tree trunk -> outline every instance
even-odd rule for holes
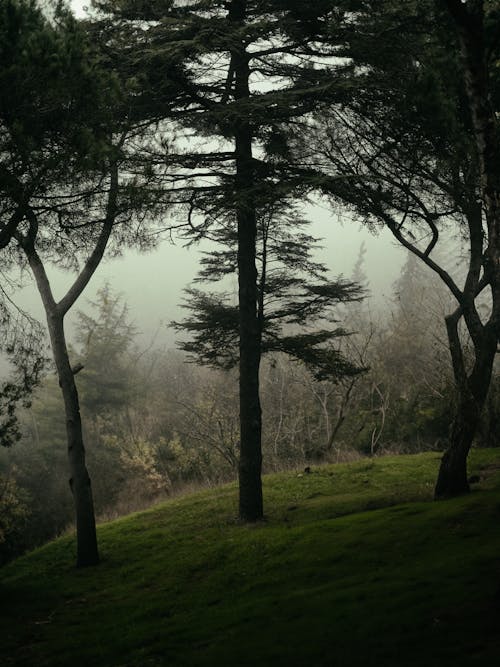
[[[61,302],[57,304],[54,299],[44,267],[33,246],[29,243],[24,243],[23,247],[35,277],[45,310],[52,350],[65,406],[65,411],[70,478],[69,482],[74,501],[76,520],[77,544],[77,567],[84,567],[98,564],[99,560],[91,482],[86,466],[78,393],[68,355],[64,329],[64,315],[66,311]],[[82,284],[81,279],[75,285]],[[90,259],[86,266],[90,265]]]
[[[490,324],[482,325],[480,334],[474,331],[475,344],[474,345],[475,361],[471,372],[467,375],[458,333],[458,325],[461,309],[452,315],[446,318],[446,322],[455,380],[458,393],[457,409],[451,428],[449,447],[442,459],[435,490],[435,499],[443,499],[468,493],[470,490],[467,478],[467,457],[480,423],[481,414],[485,404],[491,379],[497,344],[497,340],[494,327]]]
[[[99,561],[93,499],[90,479],[86,466],[78,393],[68,355],[64,330],[64,317],[86,287],[103,257],[116,218],[119,187],[117,162],[112,162],[110,166],[109,179],[109,188],[106,205],[106,212],[100,232],[93,249],[75,280],[63,298],[56,304],[44,266],[35,248],[39,225],[34,211],[27,206],[24,211],[29,222],[29,231],[24,237],[19,233],[16,237],[27,258],[34,275],[46,314],[51,344],[65,407],[66,424],[70,478],[69,482],[74,501],[76,519],[77,541],[77,567],[97,565]],[[123,133],[119,146],[123,144],[126,135]]]
[[[99,564],[93,499],[90,478],[86,467],[84,446],[78,394],[67,351],[64,330],[63,316],[56,312],[49,312],[47,316],[50,338],[60,384],[64,400],[66,424],[70,478],[69,482],[74,501],[76,520],[77,544],[77,567],[84,567]]]
[[[236,163],[235,192],[238,235],[239,328],[240,459],[239,466],[239,515],[242,520],[255,521],[263,518],[263,504],[261,474],[262,461],[261,444],[261,410],[259,392],[259,371],[261,352],[261,337],[258,316],[258,298],[256,256],[256,233],[255,188],[252,149],[252,128],[244,117],[235,121],[235,159]],[[235,100],[246,99],[250,97],[248,56],[242,43],[231,53],[231,66],[234,72]],[[246,11],[246,1],[234,0],[230,3],[229,20],[242,24]]]
[[[240,458],[239,471],[240,501],[239,506],[240,516],[243,520],[254,521],[263,517],[263,511],[261,472],[262,459],[261,448],[261,410],[259,392],[259,371],[261,351],[260,330],[257,313],[257,274],[255,261],[256,243],[256,220],[254,207],[246,200],[248,196],[244,192],[236,195],[243,198],[238,205],[237,215],[238,233],[239,326],[239,340],[240,438]],[[251,138],[242,130],[236,136],[237,178],[241,182],[251,182]]]
[[[467,325],[474,343],[476,360],[473,371],[465,381],[461,353],[456,350],[458,338],[455,336],[455,350],[450,345],[456,380],[458,375],[462,389],[460,410],[454,422],[449,449],[443,458],[436,488],[436,497],[445,497],[468,491],[466,468],[466,458],[478,425],[491,380],[492,369],[497,343],[500,337],[500,167],[499,162],[500,140],[495,109],[491,101],[489,66],[484,27],[484,4],[481,0],[465,3],[460,0],[446,0],[446,4],[456,26],[463,59],[463,73],[480,167],[481,181],[481,207],[484,211],[487,225],[487,249],[482,253],[482,236],[477,242],[480,246],[485,282],[491,286],[492,310],[488,323],[482,326],[478,318]],[[465,401],[464,386],[470,395]]]
[[[435,499],[444,499],[468,493],[470,489],[467,477],[467,459],[479,422],[481,411],[480,407],[471,395],[462,397],[458,405],[457,411],[452,425],[450,437],[450,444],[442,459],[435,488]]]

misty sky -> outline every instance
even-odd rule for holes
[[[108,281],[114,291],[122,293],[130,308],[131,317],[147,340],[158,331],[158,342],[170,346],[174,345],[174,332],[168,329],[168,322],[183,316],[178,306],[182,298],[182,291],[195,277],[201,252],[205,246],[186,248],[179,242],[173,244],[164,240],[155,251],[144,253],[126,251],[122,257],[106,260],[100,265],[86,290],[68,316],[70,323],[75,310],[88,310],[87,300],[93,298],[98,288]],[[377,237],[362,229],[346,217],[343,223],[338,220],[338,216],[322,207],[316,206],[309,209],[313,223],[310,230],[313,235],[324,237],[318,259],[327,265],[334,276],[342,273],[347,277],[351,275],[362,241],[366,246],[365,269],[373,296],[378,303],[384,296],[391,297],[392,283],[396,279],[405,256],[405,251],[393,243],[389,233],[383,230]],[[23,279],[26,288],[17,293],[16,301],[41,320],[44,316],[41,304],[30,275],[26,274]],[[60,297],[71,283],[73,276],[69,273],[53,270],[49,273],[56,297]]]
[[[93,298],[97,290],[107,281],[115,291],[122,293],[130,308],[131,317],[147,340],[159,329],[158,342],[170,346],[174,345],[174,334],[167,326],[168,322],[183,316],[178,307],[182,297],[182,290],[196,275],[200,250],[195,248],[185,249],[180,242],[175,244],[165,241],[155,251],[144,254],[128,251],[121,258],[104,261],[73,310],[88,310],[87,300]],[[384,295],[390,298],[392,283],[396,278],[405,256],[405,251],[393,242],[390,233],[383,231],[376,237],[349,220],[348,216],[341,222],[338,215],[324,207],[316,206],[309,209],[311,219],[314,223],[310,231],[312,235],[322,237],[324,248],[317,257],[330,268],[333,276],[340,274],[350,276],[363,240],[367,248],[365,269],[373,296],[379,303]],[[43,320],[43,310],[28,275],[23,279],[27,287],[17,294],[16,299],[36,317]],[[68,274],[51,272],[56,298],[71,282],[72,277]],[[72,5],[77,14],[81,16],[85,0],[73,0]],[[68,317],[71,323],[71,312]]]

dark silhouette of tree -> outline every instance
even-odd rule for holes
[[[67,30],[64,34],[46,19],[36,3],[23,0],[7,0],[0,5],[0,153],[0,249],[6,249],[25,217],[25,204],[40,185],[61,173],[70,154],[74,154],[84,138],[80,130],[81,112],[85,113],[85,94],[76,85],[79,73],[78,40],[66,18]],[[0,322],[2,329],[0,351],[11,360],[12,374],[0,387],[0,443],[5,446],[11,446],[20,436],[16,413],[17,406],[29,404],[31,392],[38,383],[44,364],[44,358],[41,328],[34,320],[17,308],[10,300],[8,280],[3,275],[0,297]]]
[[[445,4],[456,27],[461,52],[467,104],[470,115],[479,169],[479,192],[477,222],[471,230],[471,261],[474,253],[474,269],[468,274],[465,294],[453,316],[447,319],[455,376],[460,378],[460,416],[454,423],[451,446],[443,458],[436,488],[436,496],[447,496],[469,490],[465,463],[472,439],[476,432],[491,382],[492,370],[500,334],[500,147],[497,112],[498,94],[498,33],[499,9],[480,0],[464,2],[446,0]],[[468,373],[457,333],[457,322],[464,317],[474,345],[475,357],[473,368]],[[482,320],[477,310],[469,305],[475,294],[483,293],[486,288],[491,292],[491,310],[486,321]]]
[[[308,222],[291,213],[286,216],[271,212],[257,211],[256,260],[258,295],[257,314],[261,353],[280,352],[305,363],[317,379],[338,381],[341,377],[357,375],[362,370],[343,355],[335,344],[338,338],[348,335],[347,331],[338,325],[338,304],[362,299],[362,290],[356,284],[342,278],[329,280],[325,266],[312,258],[318,240],[305,232]],[[189,288],[184,306],[192,313],[187,319],[173,324],[180,331],[189,334],[188,340],[181,343],[180,347],[198,362],[228,369],[234,367],[239,362],[239,348],[238,306],[230,294]],[[237,239],[233,225],[218,231],[216,239],[224,249],[205,253],[201,261],[202,266],[196,279],[198,283],[217,282],[237,272]]]
[[[466,460],[475,435],[488,390],[498,340],[500,297],[498,282],[498,182],[497,120],[495,115],[497,42],[495,35],[499,17],[494,11],[483,16],[483,2],[457,2],[447,3],[458,26],[466,70],[465,87],[453,27],[442,3],[367,3],[353,21],[352,56],[360,66],[358,93],[343,107],[332,108],[329,119],[321,124],[316,143],[310,141],[309,165],[315,169],[322,162],[332,179],[326,179],[323,190],[350,207],[354,214],[369,225],[385,224],[395,238],[440,277],[458,304],[446,320],[457,398],[456,411],[450,434],[449,447],[442,460],[435,491],[436,499],[468,492]],[[460,240],[468,247],[464,283],[437,250],[451,238]],[[459,323],[464,322],[474,352],[469,365],[459,333]],[[486,318],[480,315],[478,303],[489,292],[491,308]]]
[[[0,15],[9,48],[6,54],[11,60],[2,62],[1,70],[11,74],[13,90],[7,95],[8,104],[0,106],[2,113],[0,207],[7,221],[3,229],[3,254],[5,265],[28,264],[36,281],[45,310],[53,355],[64,400],[71,488],[76,512],[78,566],[94,565],[99,561],[91,485],[86,465],[78,396],[74,375],[79,369],[71,365],[64,329],[64,318],[86,287],[102,258],[114,229],[116,245],[141,242],[143,221],[141,213],[146,205],[152,220],[160,200],[155,196],[155,203],[148,200],[146,179],[140,177],[138,168],[130,163],[130,145],[138,134],[125,113],[125,91],[119,91],[116,76],[101,69],[96,52],[71,14],[59,5],[50,20],[32,2],[7,2],[8,7]],[[73,284],[58,302],[55,298],[45,269],[50,262],[77,273]],[[37,75],[46,68],[50,71],[38,88]]]
[[[99,0],[93,4],[105,14],[99,28],[118,67],[135,74],[144,87],[137,94],[136,113],[159,121],[169,118],[179,126],[188,145],[167,160],[178,167],[170,182],[176,185],[177,202],[182,203],[194,237],[232,216],[237,240],[240,406],[240,518],[254,522],[263,516],[261,476],[261,410],[259,396],[259,369],[262,346],[258,310],[259,295],[256,262],[256,241],[258,226],[258,209],[287,195],[303,196],[309,187],[290,161],[288,139],[308,113],[333,99],[346,95],[346,69],[337,43],[330,45],[346,17],[340,2],[323,1],[307,4],[278,0],[263,3],[252,0],[165,2],[110,2]],[[165,165],[165,154],[160,152],[150,163],[159,170]],[[112,20],[105,21],[106,11]]]

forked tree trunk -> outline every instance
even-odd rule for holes
[[[435,488],[435,499],[444,499],[468,493],[470,489],[468,482],[467,467],[467,457],[477,432],[490,385],[493,366],[497,345],[496,336],[493,325],[480,325],[481,331],[474,346],[475,360],[472,370],[467,375],[457,328],[459,319],[456,314],[446,319],[447,329],[458,396],[457,407],[450,433],[449,447],[443,456]]]
[[[444,499],[468,493],[470,489],[468,482],[467,467],[467,458],[480,420],[481,408],[471,395],[462,397],[459,401],[457,411],[451,428],[449,448],[443,455],[435,488],[435,499]]]
[[[472,326],[467,325],[474,343],[476,358],[473,371],[464,383],[464,373],[459,374],[459,386],[467,388],[469,396],[461,390],[461,399],[467,398],[459,411],[453,427],[450,448],[444,456],[436,488],[436,497],[445,497],[468,490],[466,475],[466,457],[477,429],[490,384],[493,363],[500,334],[500,140],[496,110],[491,101],[489,62],[484,24],[485,3],[481,0],[465,3],[461,0],[444,0],[456,27],[462,54],[463,72],[480,169],[481,207],[484,212],[487,228],[487,246],[483,257],[481,233],[481,260],[484,272],[483,281],[491,287],[492,308],[489,320],[484,326],[479,322],[472,322]],[[451,346],[456,381],[459,360]]]
[[[37,283],[45,310],[52,350],[63,397],[65,413],[67,438],[67,446],[70,475],[69,483],[74,502],[76,521],[77,547],[77,567],[93,566],[99,563],[94,508],[90,478],[86,466],[78,393],[69,359],[64,330],[64,316],[68,306],[63,300],[59,304],[55,302],[44,267],[32,244],[24,242],[23,246]],[[82,277],[93,273],[90,269],[93,260],[89,260],[86,266],[88,271],[82,273],[74,293],[80,293],[86,283]],[[102,243],[105,248],[105,239],[103,234]]]
[[[110,165],[109,178],[109,188],[106,205],[106,214],[98,237],[92,252],[83,265],[79,274],[63,298],[56,303],[43,263],[35,248],[38,231],[38,221],[34,212],[29,208],[24,209],[29,223],[29,232],[24,236],[18,233],[16,237],[27,258],[35,279],[45,309],[52,349],[64,402],[70,475],[70,486],[74,501],[76,520],[77,544],[77,568],[99,564],[93,499],[90,479],[86,466],[78,393],[69,359],[64,330],[64,317],[84,290],[98,266],[103,256],[114,224],[117,211],[116,203],[119,189],[118,172],[118,163],[113,161]],[[126,136],[124,132],[118,145],[122,146]]]
[[[78,393],[68,354],[64,329],[64,315],[87,283],[93,273],[104,250],[111,227],[110,223],[102,234],[94,252],[87,262],[84,269],[71,289],[61,302],[56,303],[43,265],[31,242],[26,242],[22,245],[36,280],[45,310],[52,350],[63,397],[65,412],[67,439],[67,446],[70,475],[69,483],[74,502],[76,521],[77,545],[77,567],[93,566],[99,563],[94,508],[90,478],[86,466]]]

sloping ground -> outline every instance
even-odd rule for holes
[[[500,665],[500,450],[474,451],[470,471],[482,478],[468,497],[438,503],[430,502],[439,459],[437,454],[386,458],[314,469],[308,474],[286,473],[265,478],[268,521],[254,526],[239,525],[235,519],[237,496],[234,485],[192,495],[99,527],[99,538],[103,562],[97,569],[74,570],[74,540],[66,537],[44,547],[0,570],[0,661],[1,665],[123,667],[204,665],[263,666],[267,665],[350,667],[361,665],[410,667]]]

